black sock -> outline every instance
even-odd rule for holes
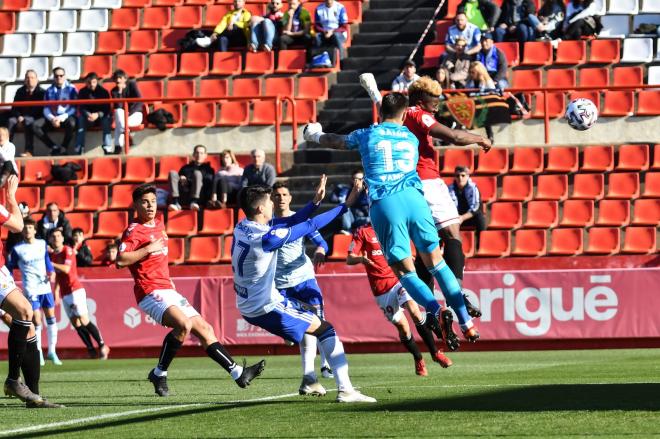
[[[219,342],[215,342],[208,346],[206,350],[208,356],[216,362],[222,367],[229,373],[236,367],[236,364],[232,357]]]
[[[416,272],[418,276],[429,288],[433,292],[435,287],[434,278],[429,271],[418,254],[415,259],[414,264]]]
[[[400,335],[400,341],[413,356],[416,362],[422,359],[422,355],[414,339],[411,334],[408,338]]]
[[[8,378],[14,380],[19,379],[20,375],[21,365],[23,362],[27,346],[26,340],[32,322],[16,319],[14,319],[10,328],[8,339]]]
[[[178,351],[182,344],[182,342],[175,338],[171,331],[166,336],[164,340],[160,356],[159,355],[158,369],[162,371],[167,371],[171,363],[175,357]]]
[[[91,322],[89,322],[86,326],[86,328],[89,333],[94,339],[97,343],[100,349],[104,346],[104,342],[100,333],[97,327]]]
[[[40,358],[38,349],[36,336],[35,336],[27,340],[26,345],[26,350],[21,369],[25,383],[30,390],[35,394],[39,394],[40,366]]]
[[[79,336],[85,345],[88,351],[90,352],[95,351],[90,335],[88,331],[87,327],[81,325],[81,326],[75,328]]]
[[[463,278],[463,274],[465,262],[465,257],[462,249],[462,245],[460,241],[456,239],[448,239],[445,243],[444,253],[443,256],[447,264],[461,284]]]
[[[433,355],[438,351],[437,347],[436,347],[433,333],[429,330],[425,324],[426,320],[426,316],[427,315],[423,314],[423,321],[419,323],[416,323],[416,329],[418,333],[421,337],[424,343],[427,347],[430,353]]]

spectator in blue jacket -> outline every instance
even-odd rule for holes
[[[315,9],[314,27],[316,34],[316,47],[327,47],[330,49],[329,54],[334,65],[335,48],[339,50],[341,60],[347,55],[344,46],[347,38],[348,22],[347,13],[345,7],[340,3],[333,0],[326,0]]]
[[[363,191],[358,201],[341,216],[341,228],[340,233],[350,235],[356,229],[366,224],[370,223],[369,210],[369,203],[367,191]],[[347,197],[351,191],[352,187],[360,181],[364,181],[364,171],[361,169],[356,169],[352,174],[352,185],[340,184],[336,185],[330,197],[330,201],[334,203],[341,203],[345,202]]]
[[[467,55],[472,56],[478,53],[481,49],[481,30],[475,25],[469,22],[465,12],[458,12],[454,20],[455,24],[450,27],[445,37],[445,47],[447,53],[454,53],[457,51],[455,46],[459,38],[463,38],[467,44],[465,51]]]
[[[476,240],[478,247],[480,232],[486,229],[486,222],[481,207],[481,202],[480,193],[478,187],[470,178],[470,172],[469,168],[462,166],[455,167],[455,179],[453,183],[449,185],[449,193],[457,208],[461,222],[461,227],[466,226],[476,228]]]
[[[77,120],[76,119],[76,107],[72,105],[50,105],[43,108],[44,119],[37,119],[33,125],[33,130],[36,136],[43,140],[44,142],[51,150],[51,155],[60,155],[65,154],[72,139],[76,131]],[[54,77],[52,85],[45,92],[45,101],[75,100],[79,97],[76,88],[67,81],[65,70],[60,67],[55,67],[52,72]],[[61,144],[57,144],[48,136],[47,132],[59,128],[64,129],[65,134]]]

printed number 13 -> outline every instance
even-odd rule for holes
[[[385,171],[389,172],[394,171],[393,149],[401,152],[401,159],[397,160],[396,164],[401,172],[410,172],[415,169],[414,156],[414,145],[404,141],[395,143],[394,148],[389,140],[382,140],[376,144],[376,151],[383,151],[385,166]]]

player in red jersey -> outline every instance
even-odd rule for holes
[[[156,393],[160,396],[168,396],[167,371],[177,352],[188,335],[192,333],[199,339],[208,356],[224,368],[241,388],[247,387],[253,379],[260,375],[265,365],[264,359],[252,366],[238,365],[217,338],[212,328],[189,303],[186,298],[178,293],[169,275],[167,251],[167,237],[163,222],[156,218],[157,206],[156,187],[150,184],[146,184],[134,189],[132,196],[138,222],[131,223],[122,236],[117,263],[119,268],[128,266],[135,281],[134,293],[139,307],[156,322],[172,329],[164,339],[157,366],[149,372],[148,379],[153,383]]]
[[[64,305],[65,311],[70,321],[87,348],[90,358],[97,358],[97,352],[92,342],[92,338],[97,342],[99,349],[99,359],[107,360],[110,349],[106,346],[96,325],[89,320],[87,304],[86,292],[78,278],[75,251],[70,247],[64,245],[64,237],[62,228],[56,228],[51,233],[49,239],[53,251],[50,256],[52,264],[56,272],[56,286],[59,290]]]
[[[35,330],[32,324],[33,313],[31,304],[14,282],[11,274],[5,266],[5,260],[0,241],[0,308],[12,318],[6,317],[2,320],[10,325],[8,340],[8,375],[4,385],[4,395],[16,397],[25,402],[27,408],[57,408],[62,406],[51,403],[39,396],[40,362]],[[23,231],[23,218],[15,197],[18,186],[18,177],[10,174],[3,189],[6,202],[6,207],[0,204],[0,224],[12,232],[17,233]],[[24,383],[20,379],[21,370],[23,371]]]
[[[417,345],[414,340],[407,320],[403,312],[403,307],[407,310],[414,322],[417,330],[430,352],[433,360],[445,368],[454,364],[435,345],[433,334],[426,325],[426,314],[421,312],[413,299],[409,296],[388,264],[376,235],[375,231],[371,225],[365,225],[354,232],[346,263],[350,265],[363,264],[365,268],[375,300],[387,319],[397,328],[401,342],[414,357],[416,374],[423,376],[427,375],[425,363]]]

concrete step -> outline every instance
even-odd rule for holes
[[[372,108],[372,102],[365,92],[363,96],[355,98],[341,98],[331,99],[326,102],[324,109],[324,111],[329,110],[338,110],[346,112],[347,109],[351,111],[364,109],[369,110]]]
[[[369,10],[386,9],[394,9],[407,8],[411,9],[418,8],[431,8],[435,9],[437,6],[437,0],[370,0],[369,5]]]
[[[418,32],[401,32],[403,33],[388,32],[385,28],[382,32],[364,33],[359,33],[353,37],[352,44],[360,45],[383,44],[395,44],[416,43],[421,35],[421,30]]]
[[[370,71],[367,69],[363,71],[353,70],[343,70],[337,73],[337,80],[339,84],[359,84],[359,75],[365,71]],[[387,71],[381,71],[373,72],[376,80],[379,85],[387,84],[387,89],[391,85],[391,81],[400,73],[399,69],[392,69]]]
[[[429,20],[431,19],[435,9],[434,7],[407,8],[385,9],[374,9],[372,5],[371,8],[363,11],[363,22],[387,21],[392,20]]]
[[[349,83],[339,83],[341,84],[336,84],[330,88],[329,93],[329,98],[332,99],[338,98],[359,97],[366,97],[367,95],[359,84]]]
[[[379,56],[391,56],[406,57],[414,50],[415,44],[397,44],[393,45],[387,44],[375,44],[373,45],[353,45],[348,49],[349,55],[349,59],[352,57]]]
[[[399,56],[370,56],[368,57],[362,57],[348,58],[342,61],[342,67],[344,69],[351,70],[376,72],[381,71],[400,70],[404,61],[406,60],[406,56],[401,57]]]
[[[325,109],[320,113],[318,118],[321,123],[333,121],[362,123],[365,127],[372,122],[372,111],[371,107],[366,109],[355,109],[347,111],[347,109]]]
[[[361,23],[359,30],[360,34],[386,32],[409,33],[414,33],[419,36],[428,24],[429,19],[423,20],[408,20],[388,21],[366,22]]]

